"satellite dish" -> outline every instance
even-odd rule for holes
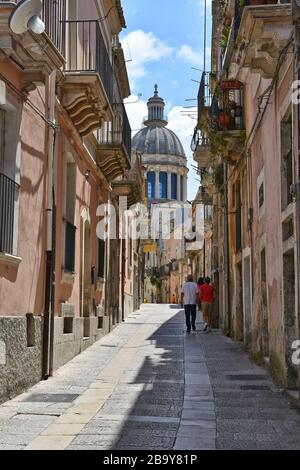
[[[9,24],[11,30],[16,34],[22,34],[29,30],[30,30],[36,34],[42,34],[45,30],[45,25],[40,17],[42,10],[43,4],[43,0],[22,0],[17,6],[17,7],[10,17]]]

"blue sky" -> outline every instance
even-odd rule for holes
[[[196,101],[186,102],[186,99],[196,99],[199,85],[191,80],[200,80],[201,72],[195,71],[192,67],[203,69],[204,45],[204,0],[122,0],[127,25],[127,29],[121,34],[121,39],[125,53],[131,86],[132,96],[127,101],[136,101],[137,94],[142,92],[142,99],[136,104],[128,104],[127,109],[133,130],[138,130],[141,126],[142,119],[147,113],[146,103],[149,97],[153,95],[154,83],[158,83],[160,96],[164,97],[166,104],[166,112],[169,116],[169,126],[181,139],[186,151],[191,171],[189,177],[189,198],[193,199],[197,191],[199,184],[191,167],[192,162],[190,147],[191,135],[196,124],[195,115],[185,116],[182,113],[184,106],[196,105]],[[207,60],[209,65],[210,43],[210,21],[211,1],[207,0],[208,8]]]

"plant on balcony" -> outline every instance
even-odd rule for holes
[[[225,23],[221,37],[220,46],[223,51],[224,52],[225,52],[228,44],[230,33],[230,26],[226,24]]]

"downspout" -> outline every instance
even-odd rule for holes
[[[48,144],[48,166],[47,170],[48,176],[47,202],[46,215],[47,219],[46,264],[45,308],[43,338],[43,354],[42,375],[46,381],[53,373],[53,357],[54,335],[54,315],[55,293],[55,203],[55,194],[54,182],[56,142],[56,128],[49,127]],[[55,123],[56,83],[56,70],[49,76],[48,89],[49,117],[50,122]]]

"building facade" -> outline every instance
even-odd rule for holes
[[[148,115],[144,120],[144,127],[133,137],[133,146],[142,156],[142,162],[147,174],[147,197],[149,214],[153,221],[156,215],[162,210],[165,215],[168,234],[165,240],[163,236],[163,221],[158,222],[157,233],[153,235],[153,222],[149,229],[150,243],[145,243],[145,265],[146,269],[145,292],[145,301],[152,303],[171,303],[179,301],[183,275],[181,265],[184,261],[184,239],[181,232],[180,237],[176,236],[176,224],[171,222],[170,212],[181,210],[187,199],[187,161],[183,147],[177,136],[167,127],[168,121],[164,113],[165,103],[158,93],[158,86],[155,84],[154,96],[148,100]],[[165,217],[161,215],[157,217]]]
[[[46,27],[46,32],[38,36],[29,30],[21,35],[14,34],[9,27],[9,18],[19,3],[0,1],[0,351],[0,400],[13,396],[53,372],[111,330],[124,316],[124,297],[119,288],[123,272],[124,244],[119,232],[119,224],[111,224],[114,219],[118,222],[121,215],[119,203],[120,188],[128,194],[139,194],[139,182],[130,180],[131,162],[131,130],[123,102],[130,92],[124,55],[118,37],[125,24],[121,3],[108,0],[71,1],[65,0],[49,1],[43,3],[42,18]]]
[[[292,102],[293,82],[295,78],[295,62],[292,11],[290,2],[255,1],[239,2],[230,0],[225,2],[214,0],[213,7],[212,71],[203,74],[199,90],[198,111],[198,123],[193,142],[195,155],[202,178],[201,194],[211,194],[212,215],[211,250],[209,254],[212,274],[217,276],[219,295],[219,323],[224,332],[245,344],[250,349],[254,359],[266,365],[279,383],[292,390],[299,390],[299,370],[292,360],[293,342],[299,338],[299,294],[298,287],[299,269],[297,245],[298,240],[296,183],[298,179],[298,145],[297,141],[298,117]]]

